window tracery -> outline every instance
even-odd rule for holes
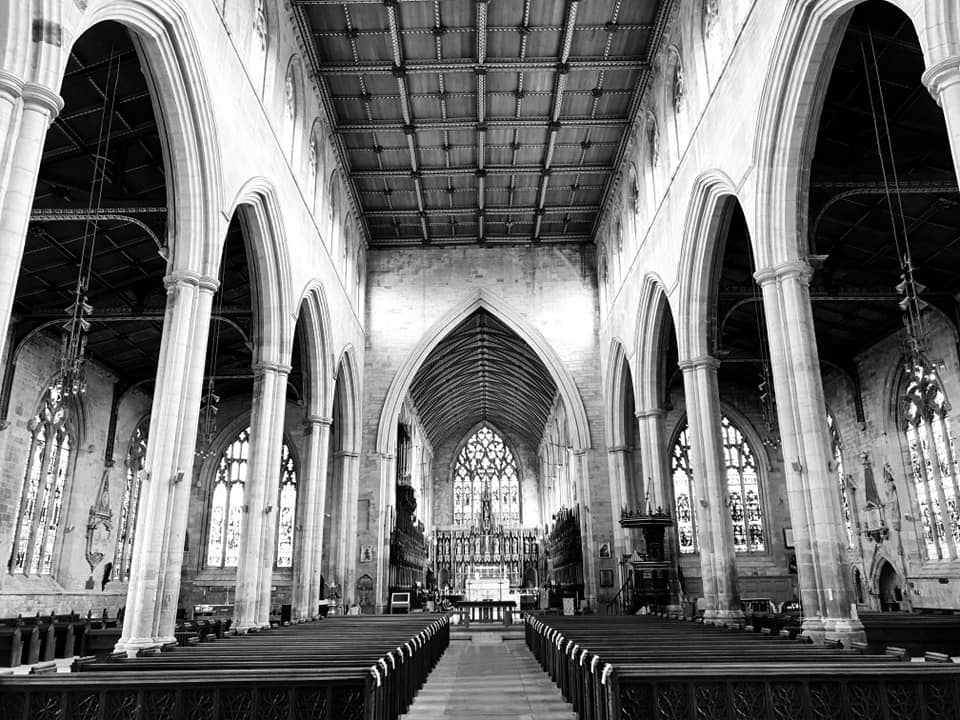
[[[481,511],[481,503],[485,490],[490,492],[492,516],[496,524],[515,525],[520,523],[520,487],[517,462],[501,436],[485,425],[467,440],[458,457],[454,471],[454,525],[471,526],[479,524]]]
[[[136,528],[138,504],[141,491],[146,457],[149,423],[149,419],[145,419],[136,428],[131,439],[124,466],[124,490],[120,510],[117,539],[113,564],[113,579],[126,580],[129,576]]]
[[[756,456],[743,434],[727,416],[722,416],[721,423],[727,492],[726,504],[731,518],[735,552],[762,552],[766,550],[765,533]],[[694,477],[690,454],[689,427],[685,423],[678,434],[671,451],[671,472],[674,485],[674,495],[680,552],[684,554],[695,553],[697,547]]]
[[[921,365],[913,365],[906,370],[906,389],[904,393],[902,421],[910,457],[911,473],[918,505],[924,543],[928,558],[933,560],[955,558],[960,550],[960,517],[958,513],[958,464],[955,440],[948,415],[950,407],[935,370]]]
[[[53,383],[45,392],[38,412],[30,422],[31,444],[21,497],[13,548],[9,566],[11,572],[31,575],[52,573],[53,554],[60,524],[64,487],[71,457],[72,442],[68,426],[68,414],[60,383]]]
[[[236,567],[239,562],[239,549],[244,510],[244,495],[250,448],[250,429],[246,427],[222,453],[217,464],[211,500],[208,528],[207,567]],[[296,466],[288,445],[284,442],[281,449],[280,481],[278,502],[277,539],[277,554],[275,559],[278,567],[291,567],[292,563],[297,484]]]
[[[832,414],[828,410],[827,415],[827,421],[830,433],[833,458],[836,466],[835,471],[837,473],[843,519],[844,519],[848,548],[854,548],[856,537],[852,519],[851,508],[847,488],[843,462],[842,444],[836,422]]]

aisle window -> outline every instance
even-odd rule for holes
[[[731,516],[734,547],[737,552],[764,552],[766,548],[762,506],[756,456],[747,440],[737,426],[727,417],[723,415],[721,423],[727,492],[726,502]],[[680,552],[684,555],[698,551],[694,475],[690,455],[689,428],[685,423],[679,432],[671,450],[671,468]]]
[[[130,442],[124,467],[124,491],[119,514],[117,541],[113,564],[113,578],[125,581],[129,578],[137,518],[138,505],[142,485],[146,455],[149,418],[142,421],[135,430]]]
[[[849,497],[846,484],[843,460],[842,443],[834,416],[827,410],[827,421],[830,434],[833,455],[836,467],[842,512],[844,521],[848,548],[854,548],[856,538],[854,530]]]
[[[948,415],[949,406],[935,369],[915,365],[906,372],[906,387],[903,397],[903,425],[910,457],[911,473],[917,500],[926,554],[932,560],[956,557],[960,546],[960,521],[958,517],[957,496],[958,469],[956,447]]]
[[[242,527],[245,489],[250,448],[250,430],[246,427],[223,452],[217,464],[209,516],[207,558],[207,567],[235,567],[239,564],[240,541]],[[296,465],[288,446],[285,441],[282,445],[278,500],[274,507],[278,507],[276,566],[281,567],[292,567],[297,483]]]
[[[52,384],[42,398],[39,411],[30,421],[31,445],[20,501],[11,559],[9,565],[11,572],[28,575],[51,574],[53,555],[60,523],[64,489],[71,456],[72,444],[67,411],[59,384]]]

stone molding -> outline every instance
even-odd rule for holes
[[[721,361],[709,355],[705,355],[697,357],[678,361],[678,368],[685,374],[702,369],[718,369],[721,365]]]
[[[214,278],[191,271],[179,270],[175,270],[164,277],[163,281],[164,285],[168,292],[173,289],[179,287],[197,287],[202,290],[214,292],[219,288],[219,282]]]
[[[303,424],[308,427],[317,426],[324,426],[328,427],[333,425],[333,419],[329,417],[312,415],[309,415],[305,417]]]
[[[661,418],[665,418],[666,414],[666,410],[661,408],[638,410],[635,413],[635,417],[639,420],[655,417]]]
[[[633,448],[626,446],[621,445],[619,446],[608,447],[608,453],[612,455],[613,454],[621,454],[631,452]]]
[[[937,103],[940,104],[940,95],[945,88],[960,81],[960,56],[953,56],[939,62],[926,69],[922,75],[921,80]]]
[[[271,361],[260,361],[252,365],[252,368],[255,374],[263,374],[271,372],[281,375],[287,375],[291,372],[292,368],[290,365]]]
[[[797,259],[787,261],[777,265],[757,270],[754,274],[754,278],[761,287],[774,282],[795,278],[805,285],[808,285],[813,274],[813,268],[804,260]]]
[[[29,104],[38,106],[49,114],[51,120],[57,116],[64,106],[64,102],[61,96],[46,86],[34,83],[24,83],[22,91],[22,97],[25,106]]]
[[[25,83],[17,76],[4,70],[0,70],[0,92],[9,96],[14,99],[19,98],[23,91]]]

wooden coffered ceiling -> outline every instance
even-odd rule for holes
[[[629,127],[650,76],[650,62],[661,44],[672,0],[354,0],[293,0],[294,13],[308,41],[309,55],[350,174],[350,180],[374,247],[428,243],[443,244],[565,242],[590,242],[608,186],[623,154]]]

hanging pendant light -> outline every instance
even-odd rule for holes
[[[91,316],[93,308],[88,301],[88,293],[92,274],[99,223],[98,215],[101,211],[104,188],[106,184],[112,129],[120,71],[120,61],[115,51],[111,50],[108,65],[96,152],[93,158],[94,166],[76,281],[72,292],[75,300],[65,309],[68,319],[62,324],[62,338],[59,360],[59,404],[66,409],[70,398],[86,392],[86,353]]]

